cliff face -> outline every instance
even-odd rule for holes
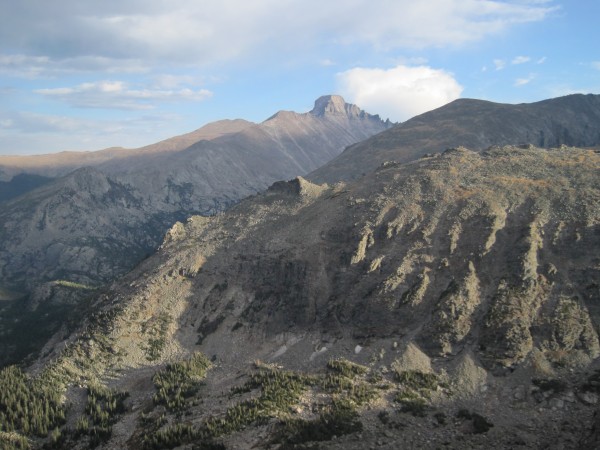
[[[422,114],[349,148],[336,158],[310,174],[308,178],[318,182],[331,182],[358,178],[386,161],[408,162],[429,153],[436,153],[452,147],[463,146],[477,152],[493,145],[515,145],[528,144],[548,148],[562,145],[589,147],[600,145],[600,95],[587,95],[577,94],[528,104],[500,104],[481,100],[459,99],[435,110]]]
[[[397,446],[400,442],[421,448],[477,446],[508,448],[516,442],[531,448],[594,442],[591,418],[599,394],[591,371],[598,366],[600,317],[600,212],[599,155],[592,151],[565,147],[547,150],[528,146],[489,149],[478,153],[460,147],[406,164],[389,163],[355,182],[319,186],[301,178],[274,184],[269,190],[211,218],[194,217],[171,228],[160,250],[95,301],[101,312],[60,344],[49,346],[47,359],[38,361],[69,379],[83,380],[117,373],[110,386],[132,392],[133,409],[124,416],[131,422],[143,410],[158,418],[162,408],[149,400],[155,391],[149,380],[161,362],[178,360],[198,350],[213,358],[216,366],[205,380],[206,386],[184,407],[191,427],[180,443],[215,437],[229,446],[285,442],[307,436],[284,424],[309,427],[326,448],[364,448],[365,444]],[[261,377],[278,367],[299,371],[303,376],[280,372],[272,377],[284,384],[292,376],[302,396],[276,401],[241,428],[226,428],[236,408],[258,408],[271,392]],[[117,426],[108,447],[143,441],[131,429]],[[315,432],[322,411],[340,427],[337,439]],[[255,360],[271,362],[243,384]],[[262,396],[248,402],[237,394],[262,389]],[[341,401],[348,401],[353,415],[339,419]],[[165,430],[178,421],[167,412]],[[346,374],[341,382],[331,373]],[[361,365],[354,367],[340,356]]]

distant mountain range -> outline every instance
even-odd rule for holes
[[[164,140],[160,142],[136,149],[127,149],[119,147],[115,147],[102,150],[85,152],[73,152],[67,151],[56,153],[27,156],[18,156],[0,155],[0,179],[6,182],[10,181],[15,175],[23,173],[32,174],[53,178],[65,175],[72,171],[82,167],[96,167],[105,165],[114,166],[115,162],[133,157],[140,157],[145,158],[152,154],[182,150],[202,140],[212,140],[227,134],[239,132],[255,124],[241,119],[231,120],[226,119],[210,123],[192,132]]]
[[[7,183],[20,178],[59,177],[49,181],[45,178],[43,185],[4,202],[0,211],[0,287],[29,290],[40,282],[61,279],[95,285],[105,282],[130,269],[161,242],[164,232],[177,220],[183,220],[191,214],[213,215],[243,198],[262,190],[275,181],[303,174],[315,169],[337,155],[347,146],[388,128],[391,124],[348,104],[340,96],[325,96],[318,99],[313,110],[307,113],[279,112],[259,125],[241,120],[216,122],[191,133],[135,150],[111,149],[88,153],[65,153],[23,157],[0,157],[0,170]],[[22,191],[35,187],[35,183],[21,183]]]
[[[360,177],[387,161],[408,162],[429,153],[437,153],[456,146],[464,146],[475,151],[482,150],[494,145],[521,144],[532,144],[543,148],[556,147],[562,145],[585,147],[600,145],[600,95],[575,94],[528,104],[503,104],[471,99],[459,99],[437,109],[417,116],[371,138],[349,147],[339,156],[307,176],[315,182],[332,182]]]

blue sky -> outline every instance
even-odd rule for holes
[[[112,146],[138,147],[193,130],[206,123],[225,118],[242,118],[260,123],[280,109],[309,111],[316,97],[335,92],[368,111],[399,122],[463,96],[508,103],[530,102],[577,92],[600,94],[600,0],[348,0],[217,0],[102,0],[4,1],[0,3],[0,154],[35,154],[69,150],[95,150]]]

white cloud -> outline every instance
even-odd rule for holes
[[[591,63],[592,67],[598,70],[600,70],[600,61],[595,61]]]
[[[496,70],[500,70],[504,69],[506,65],[506,61],[501,59],[494,59],[493,62]]]
[[[14,112],[12,113],[2,113],[0,116],[0,129],[4,131],[19,131],[36,134],[40,133],[67,132],[74,132],[89,128],[90,123],[84,120],[71,117],[54,115],[47,115],[29,112]]]
[[[393,64],[398,65],[405,65],[412,66],[425,65],[428,63],[428,59],[422,56],[408,57],[400,56],[402,57],[398,57],[393,60]]]
[[[34,78],[38,76],[47,69],[50,59],[47,57],[43,57],[29,56],[21,54],[16,54],[10,55],[0,54],[0,73],[3,73],[15,76],[20,76],[26,78]]]
[[[162,74],[157,74],[152,77],[153,82],[151,86],[155,89],[175,89],[179,88],[183,86],[189,86],[201,84],[204,84],[205,80],[200,77],[196,77],[192,75],[184,75]]]
[[[352,0],[343,4],[318,0],[227,0],[199,2],[195,0],[142,0],[91,2],[72,0],[33,0],[25,2],[0,1],[0,53],[9,58],[22,58],[11,63],[11,71],[39,75],[42,71],[115,69],[125,71],[142,71],[169,63],[174,64],[204,66],[225,61],[244,59],[248,61],[313,52],[326,45],[347,45],[356,43],[380,50],[409,49],[456,46],[478,41],[502,32],[517,24],[544,20],[555,8],[552,4],[514,0],[431,0],[424,2],[409,0]]]
[[[531,59],[530,57],[526,56],[516,56],[511,62],[511,64],[516,65],[525,63],[530,61]]]
[[[400,65],[390,69],[366,68],[355,68],[338,74],[337,79],[339,91],[347,100],[358,105],[365,110],[379,113],[384,118],[388,117],[394,121],[403,121],[418,114],[425,112],[443,105],[459,97],[463,89],[450,73],[425,66],[412,67]]]
[[[319,65],[323,66],[324,67],[334,66],[336,63],[332,60],[328,58],[326,58],[319,61]]]
[[[535,77],[535,75],[533,74],[529,74],[527,77],[523,78],[519,78],[515,80],[514,85],[515,87],[523,86],[531,82]]]
[[[143,73],[150,71],[150,66],[136,59],[116,59],[100,56],[82,56],[71,58],[52,58],[48,56],[30,56],[23,54],[0,54],[0,74],[3,74],[16,77],[29,78],[52,77],[68,74],[87,72],[95,72],[100,71],[106,73]]]
[[[87,108],[138,110],[153,108],[156,101],[201,101],[211,96],[211,92],[205,89],[194,90],[187,87],[172,89],[158,89],[154,88],[132,89],[123,81],[101,81],[97,82],[83,83],[74,87],[39,89],[34,92],[42,95],[64,101],[73,106]],[[172,79],[167,79],[162,82],[179,84],[182,80]]]
[[[539,58],[536,62],[536,64],[543,64],[547,59],[547,57],[546,56]]]

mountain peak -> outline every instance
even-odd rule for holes
[[[359,116],[362,111],[356,105],[348,104],[340,95],[326,95],[318,98],[315,102],[314,108],[309,112],[318,117],[343,115],[346,116]]]

